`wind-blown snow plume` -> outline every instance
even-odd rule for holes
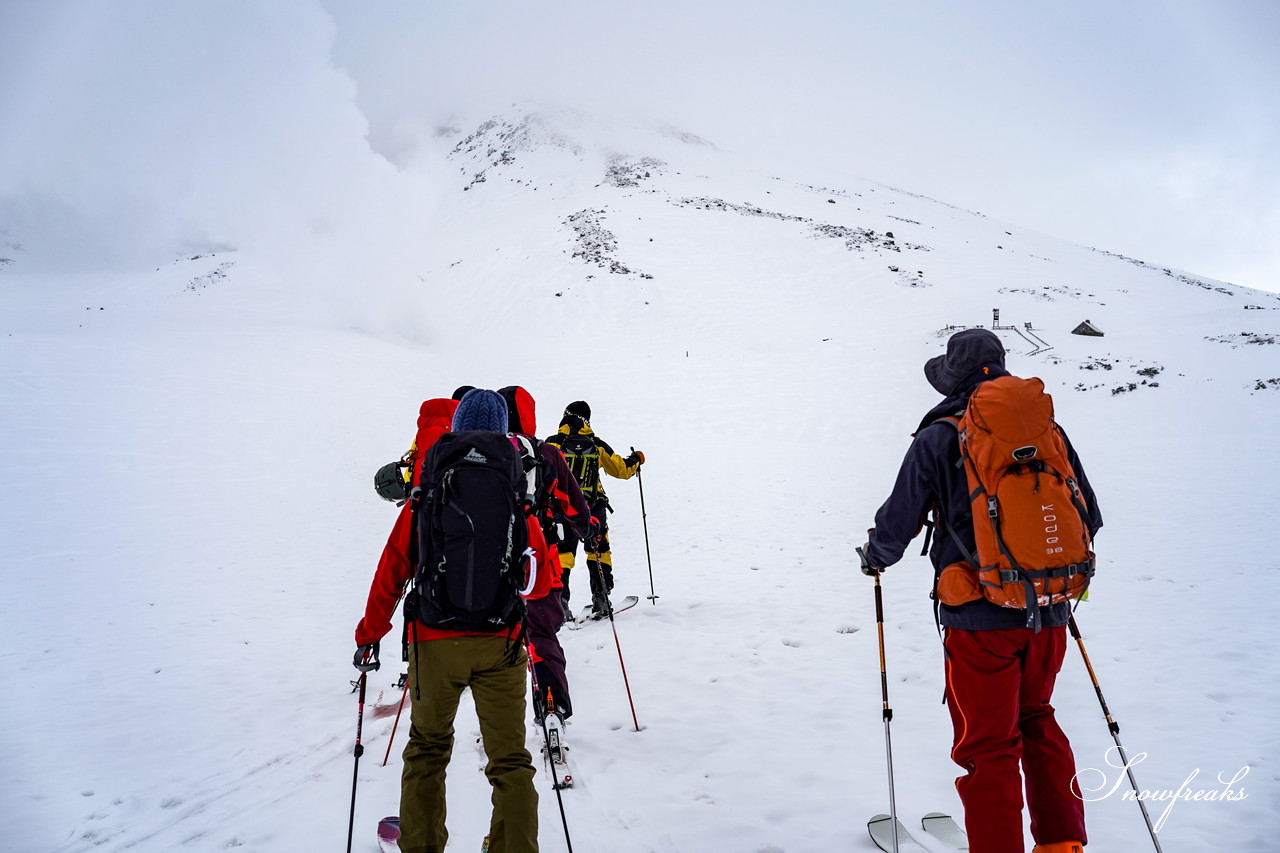
[[[26,36],[17,49],[0,59],[1,101],[6,127],[0,149],[0,223],[23,248],[23,261],[37,267],[86,268],[160,260],[175,252],[217,247],[254,250],[307,291],[325,287],[335,294],[355,287],[367,301],[370,286],[389,286],[407,274],[414,248],[422,244],[414,225],[431,194],[370,149],[352,80],[329,61],[334,22],[318,4],[310,2],[250,4],[231,14],[217,2],[109,4],[85,1],[6,12],[10,29]]]

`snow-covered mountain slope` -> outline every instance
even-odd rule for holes
[[[1243,800],[1176,801],[1161,824],[1165,851],[1273,850],[1280,817],[1275,720],[1278,647],[1265,594],[1280,570],[1267,527],[1280,508],[1275,422],[1280,411],[1280,297],[1055,239],[850,175],[858,164],[751,164],[681,131],[540,111],[457,125],[398,164],[406,178],[431,175],[437,198],[405,279],[354,281],[338,296],[250,250],[187,255],[145,268],[75,276],[36,271],[13,233],[0,250],[0,402],[5,427],[0,464],[0,612],[8,635],[0,715],[8,735],[1,782],[0,848],[21,851],[315,850],[343,843],[351,792],[355,699],[349,693],[351,636],[394,511],[371,492],[371,473],[406,449],[419,402],[462,385],[525,384],[539,402],[546,435],[569,400],[588,399],[597,431],[616,447],[645,450],[644,491],[657,599],[617,619],[641,733],[634,732],[612,635],[604,624],[563,635],[577,712],[568,731],[580,784],[563,796],[575,850],[807,851],[872,849],[863,823],[887,802],[872,588],[854,558],[920,416],[937,399],[920,372],[954,327],[1000,322],[1014,373],[1043,377],[1096,487],[1105,518],[1097,583],[1078,617],[1104,691],[1144,788],[1218,791],[1244,768]],[[959,814],[926,560],[912,555],[884,576],[898,808],[909,821],[937,808]],[[1096,848],[1134,850],[1149,844],[1139,813],[1105,759],[1112,742],[1076,650],[1070,650],[1055,697],[1061,720],[1101,796],[1086,812]],[[382,768],[391,720],[367,720],[359,779],[356,850],[373,851],[376,819],[398,811],[398,745]],[[474,720],[463,712],[450,784],[451,847],[474,850],[487,825],[488,795],[474,756]],[[649,594],[637,483],[609,485],[618,593]],[[565,849],[555,797],[542,781],[543,850]],[[398,673],[392,634],[370,700]],[[1105,337],[1070,334],[1088,319]]]

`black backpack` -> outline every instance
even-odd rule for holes
[[[588,500],[593,496],[599,481],[600,450],[594,436],[576,433],[559,437],[559,447],[571,472],[577,480],[581,491],[588,496]]]
[[[525,513],[535,478],[527,476],[526,457],[506,434],[481,431],[464,431],[445,434],[431,447],[423,463],[415,511],[419,561],[415,577],[415,617],[430,628],[496,633],[520,623],[524,612],[521,590],[524,583],[528,541]]]

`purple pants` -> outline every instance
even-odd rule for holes
[[[533,648],[534,676],[537,688],[534,703],[535,712],[540,718],[547,707],[547,690],[551,689],[552,709],[559,708],[562,716],[566,718],[573,712],[569,696],[564,652],[558,640],[557,633],[564,619],[559,589],[552,589],[545,597],[526,601],[526,626],[528,638]]]

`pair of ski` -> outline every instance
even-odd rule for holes
[[[897,830],[897,853],[930,853],[929,849],[925,847],[913,838],[902,823],[894,820],[888,814],[880,814],[873,817],[868,823],[868,830],[872,839],[879,848],[887,853],[894,853],[893,835],[895,823]],[[953,818],[943,813],[932,812],[925,815],[921,820],[921,827],[925,834],[950,850],[961,851],[969,851],[967,836]]]
[[[580,614],[566,626],[573,630],[579,629],[591,622],[600,621],[608,618],[608,614],[595,615],[592,606],[588,605],[581,610]],[[638,596],[628,595],[618,605],[614,606],[612,611],[615,616],[632,608],[638,603]]]

